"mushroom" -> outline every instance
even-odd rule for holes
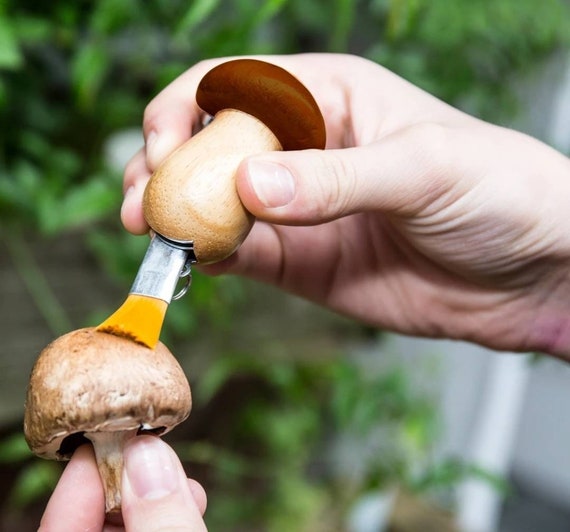
[[[220,64],[205,75],[198,86],[196,96],[197,103],[206,112],[214,117],[213,121],[169,156],[154,173],[145,190],[143,205],[145,219],[154,231],[173,241],[192,241],[197,262],[204,264],[219,261],[233,253],[247,235],[253,223],[253,217],[242,205],[235,186],[235,173],[240,162],[247,156],[266,151],[324,148],[326,139],[324,121],[318,106],[309,91],[292,75],[280,67],[266,62],[252,59],[238,59]]]
[[[167,304],[156,307],[132,298],[123,312],[116,313],[108,332],[90,328],[77,330],[60,337],[42,351],[33,369],[27,394],[24,427],[26,439],[33,452],[44,458],[67,460],[81,443],[92,440],[105,491],[107,514],[120,517],[120,485],[124,442],[141,432],[165,433],[189,416],[191,405],[189,385],[180,366],[162,343],[151,348],[136,342],[146,338],[148,345],[154,346]],[[193,243],[193,252],[198,262],[205,264],[222,260],[235,251],[252,227],[253,217],[242,205],[235,186],[235,176],[239,163],[247,156],[270,150],[299,150],[325,147],[324,120],[313,97],[297,79],[278,66],[252,59],[239,59],[221,64],[207,73],[198,86],[196,100],[203,110],[216,118],[213,122],[171,154],[154,173],[146,187],[143,203],[144,215],[151,228],[175,247],[180,242]],[[134,333],[153,326],[151,337]]]
[[[90,440],[93,445],[105,493],[105,509],[111,521],[120,521],[121,496],[120,488],[123,465],[123,446],[127,440],[143,432],[164,434],[187,418],[191,408],[191,396],[189,384],[181,367],[167,348],[161,342],[153,350],[127,339],[97,331],[91,327],[74,331],[58,338],[41,352],[33,368],[27,392],[24,422],[25,437],[31,450],[40,457],[59,460],[69,460],[77,446]]]

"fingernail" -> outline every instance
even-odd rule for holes
[[[122,203],[121,210],[121,214],[125,210],[128,203],[130,197],[132,197],[134,190],[134,186],[130,185],[124,193]]]
[[[127,200],[129,196],[131,196],[134,190],[134,185],[130,185],[126,190],[123,195],[123,201]]]
[[[124,193],[123,198],[123,204],[131,200],[131,199],[134,195],[135,191],[135,185],[130,185]]]
[[[248,173],[250,185],[261,203],[267,207],[272,208],[281,207],[286,205],[291,202],[295,194],[295,182],[293,176],[287,168],[279,164],[271,162],[254,160],[248,163]]]
[[[154,168],[156,163],[160,157],[160,138],[156,132],[157,131],[152,130],[146,137],[145,146],[147,165],[152,169]]]
[[[129,441],[125,448],[124,458],[125,462],[125,469],[129,483],[135,495],[140,498],[148,500],[158,499],[168,495],[177,489],[179,476],[178,467],[174,460],[172,455],[165,443],[157,437],[151,436],[141,436]]]
[[[155,130],[153,130],[149,132],[150,133],[146,136],[145,143],[145,148],[148,158],[148,153],[153,151],[159,137]]]
[[[121,217],[128,210],[132,209],[132,205],[135,200],[136,192],[135,185],[133,185],[128,187],[124,194],[121,207]]]

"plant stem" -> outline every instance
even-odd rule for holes
[[[36,307],[42,316],[54,336],[59,336],[71,330],[71,321],[66,312],[56,297],[47,279],[38,264],[32,251],[20,231],[14,228],[8,232],[3,232],[3,238],[13,263],[19,275],[26,287]]]

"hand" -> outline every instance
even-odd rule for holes
[[[105,523],[103,489],[92,448],[88,444],[77,449],[65,470],[48,504],[40,525],[40,532],[52,532],[81,530],[113,532],[125,531],[166,532],[170,530],[194,532],[207,530],[201,517],[206,508],[206,496],[203,489],[197,482],[187,479],[181,464],[173,450],[157,436],[139,436],[129,441],[125,447],[125,469],[123,473],[122,496],[122,510],[125,528]]]
[[[498,349],[542,351],[570,358],[570,160],[533,138],[479,120],[454,109],[375,64],[353,56],[316,54],[262,58],[280,65],[298,77],[314,95],[324,115],[328,134],[327,150],[264,154],[243,160],[236,176],[237,188],[244,205],[259,219],[246,241],[232,258],[203,270],[213,274],[231,272],[267,282],[375,326],[407,334],[470,340]],[[121,212],[125,227],[136,234],[147,231],[141,208],[142,193],[150,174],[173,149],[199,129],[203,115],[193,99],[198,82],[221,59],[198,63],[171,84],[147,106],[144,121],[146,147],[132,159],[125,171],[126,198]]]

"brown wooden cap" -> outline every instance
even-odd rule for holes
[[[245,112],[262,121],[278,138],[284,150],[298,150],[314,148],[324,149],[326,141],[324,120],[317,104],[312,95],[300,81],[284,69],[273,64],[253,59],[238,59],[222,63],[208,72],[201,81],[197,89],[196,99],[199,106],[205,111],[213,116],[221,110],[230,108]]]

